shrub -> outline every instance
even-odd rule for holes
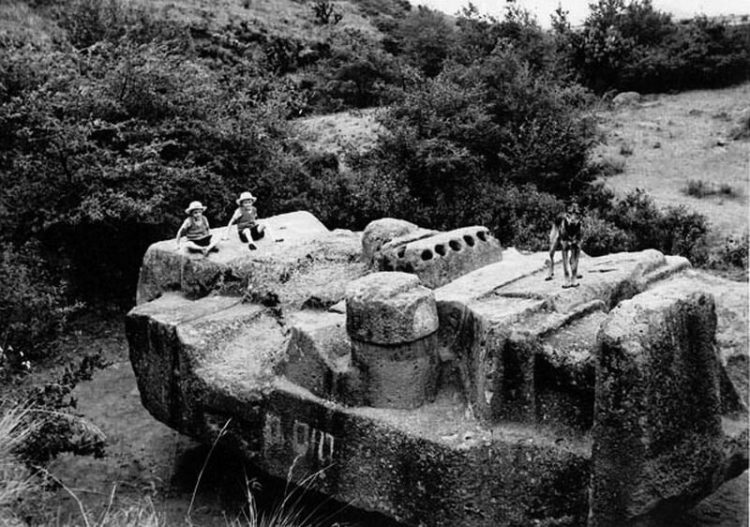
[[[722,23],[699,17],[685,23],[674,23],[668,14],[655,10],[650,0],[635,0],[626,4],[623,0],[600,0],[592,8],[581,33],[557,29],[558,48],[566,55],[565,59],[583,83],[599,93],[614,89],[621,91],[664,92],[675,89],[706,88],[724,86],[750,78],[750,54],[742,32],[731,30]]]
[[[519,187],[512,185],[506,185],[498,190],[494,195],[492,210],[493,214],[490,225],[496,236],[504,246],[514,246],[526,250],[545,251],[549,249],[549,231],[555,217],[565,210],[564,202],[552,195],[538,191],[531,185]]]
[[[625,171],[626,161],[621,157],[615,157],[607,156],[593,163],[593,168],[597,173],[603,177],[608,177],[622,173]]]
[[[626,251],[630,250],[631,237],[628,233],[611,222],[600,217],[599,212],[592,211],[584,217],[583,232],[584,238],[582,244],[582,250],[591,256],[599,256],[611,253]]]
[[[321,25],[326,25],[330,24],[335,25],[343,18],[342,14],[336,10],[335,4],[331,2],[323,0],[317,0],[312,4],[312,8],[315,18],[315,23]]]
[[[648,195],[640,189],[636,189],[610,207],[600,210],[602,217],[629,235],[628,250],[641,250],[649,248],[655,248],[665,253],[685,256],[695,264],[704,264],[707,258],[707,237],[709,229],[706,217],[682,207],[668,207],[663,210],[659,209]]]
[[[721,269],[725,270],[732,269],[739,269],[744,270],[746,275],[748,268],[748,257],[750,249],[749,242],[749,236],[746,234],[742,236],[737,236],[731,235],[724,238],[718,247],[713,250],[708,258],[708,267],[714,269]]]
[[[25,360],[39,358],[48,354],[55,339],[63,329],[69,317],[79,306],[69,303],[66,293],[67,286],[63,282],[55,281],[45,269],[42,257],[38,249],[30,246],[17,250],[7,244],[0,246],[0,354],[4,360],[1,367],[15,369],[26,367]]]
[[[398,55],[403,55],[407,61],[420,70],[426,77],[434,77],[440,73],[444,62],[452,51],[456,35],[454,29],[445,15],[437,11],[419,5],[416,10],[409,13],[389,28],[390,33],[389,50]]]
[[[716,195],[727,197],[737,197],[737,192],[734,187],[726,183],[718,185],[702,180],[689,180],[683,192],[688,195],[699,198]]]

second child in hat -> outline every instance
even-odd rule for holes
[[[223,239],[228,239],[229,231],[232,224],[236,223],[239,237],[243,243],[247,243],[250,250],[254,250],[257,248],[253,242],[265,237],[265,227],[257,222],[257,210],[253,205],[257,199],[249,192],[242,192],[236,202],[238,206],[227,225]]]

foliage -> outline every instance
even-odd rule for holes
[[[303,87],[310,92],[308,104],[317,111],[336,111],[346,108],[362,108],[387,103],[390,99],[391,86],[400,76],[400,64],[393,56],[386,52],[365,34],[357,30],[348,28],[331,33],[328,53],[312,68],[306,73]]]
[[[708,267],[714,269],[720,269],[724,270],[739,269],[744,270],[745,278],[747,278],[748,264],[748,257],[750,253],[749,238],[750,238],[746,232],[743,236],[728,236],[724,238],[718,248],[709,255]]]
[[[35,428],[28,418],[28,410],[21,407],[2,408],[2,416],[0,416],[0,522],[4,525],[22,525],[14,508],[20,500],[28,496],[34,489],[35,483],[30,472],[16,456],[17,449],[35,432]]]
[[[186,203],[195,198],[210,204],[211,221],[225,221],[236,193],[250,187],[263,197],[262,214],[272,214],[289,208],[305,183],[305,154],[288,139],[286,118],[290,107],[297,103],[282,83],[275,89],[243,69],[231,78],[196,55],[187,57],[183,41],[161,40],[161,36],[141,45],[130,40],[102,41],[82,52],[71,49],[56,52],[52,59],[47,52],[25,52],[11,61],[21,65],[16,87],[7,91],[0,109],[0,218],[2,242],[19,246],[32,238],[41,241],[44,250],[56,255],[53,263],[72,280],[76,293],[85,296],[130,297],[141,256],[149,243],[172,235]]]
[[[47,354],[53,341],[63,329],[69,316],[79,306],[69,303],[66,294],[67,284],[53,281],[44,267],[42,256],[38,250],[28,245],[18,251],[6,243],[0,247],[0,352],[3,361],[0,368],[15,370],[28,368],[25,360],[39,358]]]
[[[586,96],[574,87],[559,84],[548,78],[534,73],[510,52],[498,49],[485,59],[469,66],[454,63],[434,79],[426,79],[405,90],[401,98],[381,120],[385,129],[374,151],[358,161],[354,168],[368,167],[376,172],[378,178],[395,181],[411,201],[409,219],[436,228],[486,221],[496,214],[498,192],[509,183],[520,185],[532,184],[542,191],[568,196],[586,186],[593,176],[587,162],[587,152],[595,140],[592,123],[576,111]]]
[[[315,0],[311,6],[314,14],[316,23],[322,25],[326,25],[330,24],[335,25],[339,23],[344,16],[338,11],[337,12],[335,3],[324,0]]]
[[[411,64],[417,68],[427,77],[435,77],[442,69],[443,63],[448,57],[455,44],[455,31],[445,15],[434,10],[419,5],[417,10],[409,13],[390,28],[390,39],[386,49],[397,55],[404,55]]]
[[[605,219],[628,235],[627,250],[642,250],[648,248],[655,248],[665,253],[685,256],[695,264],[704,264],[708,256],[707,237],[709,226],[705,216],[690,211],[683,206],[660,209],[647,194],[640,189],[636,189],[611,206],[601,211]]]
[[[584,237],[582,244],[582,250],[591,256],[599,256],[611,253],[630,250],[630,237],[627,232],[620,228],[610,221],[605,220],[600,216],[599,212],[594,210],[589,213],[584,219],[583,229]]]
[[[558,49],[563,53],[566,62],[585,85],[600,93],[613,89],[622,91],[661,92],[677,89],[705,88],[724,86],[750,78],[750,51],[746,44],[746,36],[740,31],[732,31],[722,23],[701,16],[686,23],[676,24],[668,14],[656,10],[650,0],[633,0],[626,4],[624,0],[601,0],[592,6],[581,33],[570,31],[563,18],[558,20],[554,27],[558,41]]]

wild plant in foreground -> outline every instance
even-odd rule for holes
[[[19,500],[30,493],[35,488],[36,483],[29,471],[16,457],[15,452],[33,432],[34,426],[27,418],[28,414],[27,409],[19,407],[12,408],[3,410],[0,420],[0,522],[4,525],[13,525],[17,520],[13,507]]]
[[[331,525],[331,516],[341,511],[326,515],[322,514],[320,510],[331,499],[325,498],[312,507],[310,505],[312,489],[311,484],[325,471],[326,467],[308,476],[301,481],[299,486],[291,488],[288,484],[284,490],[283,499],[269,510],[265,511],[259,511],[255,497],[255,493],[261,490],[261,484],[254,478],[246,481],[246,489],[247,509],[241,516],[228,523],[228,527],[322,527]],[[335,523],[334,526],[342,526],[346,524]]]

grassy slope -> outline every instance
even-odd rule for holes
[[[599,154],[614,160],[625,159],[625,169],[623,173],[607,178],[606,183],[621,196],[634,188],[643,188],[661,205],[684,205],[708,217],[716,234],[741,234],[748,231],[748,193],[750,189],[750,139],[732,141],[726,137],[741,111],[750,107],[750,83],[738,86],[719,90],[701,90],[669,95],[662,95],[642,104],[602,113],[601,118],[608,138],[607,143],[599,148]],[[724,184],[731,185],[737,196],[727,197],[718,195],[701,198],[686,195],[685,190],[689,180],[701,180],[716,186]],[[632,149],[632,155],[624,156],[620,153]]]
[[[180,19],[196,25],[205,24],[210,28],[217,28],[232,24],[237,24],[243,21],[264,27],[274,34],[291,35],[307,40],[316,40],[330,28],[314,24],[315,17],[310,3],[291,0],[126,0],[135,5],[144,5],[160,11],[166,16]],[[336,27],[358,29],[374,37],[379,38],[380,34],[367,17],[363,16],[355,3],[344,0],[336,2],[336,10],[344,16]]]
[[[298,134],[299,141],[312,150],[340,154],[350,147],[362,153],[374,146],[380,126],[376,121],[377,108],[359,111],[350,111],[295,120],[294,127]]]

